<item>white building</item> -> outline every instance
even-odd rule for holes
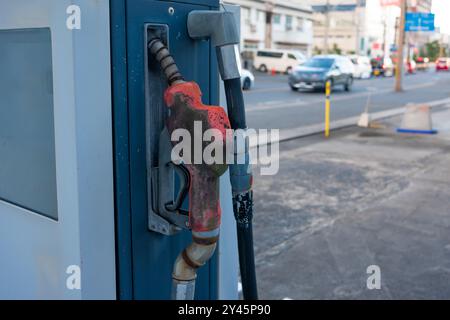
[[[395,6],[381,6],[380,0],[310,0],[314,13],[314,48],[319,51],[332,51],[337,49],[345,53],[369,54],[372,56],[382,56],[385,50],[388,54],[390,47],[395,43],[396,25],[396,19],[400,13],[400,9]],[[328,34],[327,41],[325,39]]]
[[[276,49],[292,49],[299,50],[308,55],[312,52],[313,37],[312,18],[312,11],[308,1],[294,0],[289,1],[279,0],[268,1],[260,0],[228,0],[227,3],[236,4],[241,6],[241,44],[243,49],[258,49],[268,47]],[[266,23],[267,17],[271,17],[269,23]]]

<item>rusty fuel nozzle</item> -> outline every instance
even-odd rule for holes
[[[224,160],[210,164],[205,162],[203,152],[210,142],[201,141],[201,152],[202,156],[200,162],[195,161],[195,151],[200,147],[194,145],[196,141],[195,137],[199,127],[201,136],[209,129],[216,129],[222,134],[223,156],[226,152],[227,136],[227,129],[230,129],[230,122],[224,110],[220,107],[204,105],[201,100],[201,90],[195,82],[185,82],[174,60],[166,46],[159,39],[155,38],[150,41],[148,45],[149,51],[155,56],[168,80],[169,86],[166,90],[164,96],[165,103],[170,110],[170,114],[165,125],[170,137],[177,129],[182,129],[190,135],[190,146],[191,154],[182,154],[182,165],[189,171],[189,225],[193,235],[193,241],[187,248],[183,250],[175,261],[172,276],[172,298],[178,300],[193,300],[195,291],[196,270],[207,262],[214,253],[219,236],[219,230],[221,218],[219,178],[229,168]],[[186,161],[188,156],[191,161]]]

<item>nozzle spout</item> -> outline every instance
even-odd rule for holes
[[[207,232],[193,232],[193,242],[179,254],[175,262],[172,275],[172,300],[193,300],[195,295],[195,282],[197,275],[197,269],[206,264],[214,254],[219,236],[219,229]]]

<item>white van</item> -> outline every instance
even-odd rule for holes
[[[258,70],[262,72],[273,71],[286,73],[290,73],[294,67],[304,62],[306,58],[301,52],[292,50],[283,50],[261,49],[262,50],[257,50],[254,59],[254,67]]]
[[[370,58],[367,56],[351,55],[347,57],[352,61],[352,62],[354,66],[354,71],[355,69],[353,76],[354,78],[367,79],[371,77],[372,73],[372,66],[370,62]]]

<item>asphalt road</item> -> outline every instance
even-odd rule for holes
[[[331,101],[331,121],[343,119],[356,116],[362,113],[370,96],[369,111],[374,112],[383,111],[404,106],[409,103],[421,103],[450,98],[450,72],[443,72],[437,73],[433,70],[426,72],[419,72],[413,75],[406,75],[404,79],[404,92],[398,93],[394,92],[394,78],[375,78],[367,80],[356,80],[351,92],[346,92],[340,87],[336,87],[332,94]],[[272,76],[255,71],[255,85],[251,90],[244,93],[247,111],[247,121],[250,128],[271,129],[289,129],[322,123],[324,118],[324,93],[317,91],[308,91],[294,92],[289,88],[286,75],[278,75]]]

